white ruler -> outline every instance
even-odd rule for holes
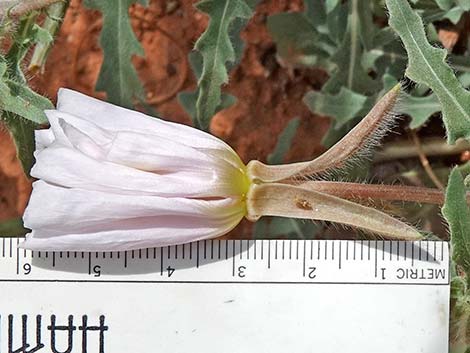
[[[177,246],[123,252],[101,253],[64,252],[60,253],[28,252],[17,248],[18,239],[2,239],[0,246],[0,353],[149,352],[182,353],[319,352],[448,353],[449,297],[449,255],[448,242],[339,241],[265,240],[254,241],[212,240]]]

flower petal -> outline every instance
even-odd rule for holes
[[[241,218],[244,212],[244,208],[241,201],[236,199],[202,200],[181,198],[169,198],[154,196],[132,196],[113,194],[103,192],[78,189],[69,189],[49,184],[43,181],[38,181],[33,184],[33,192],[24,215],[24,221],[26,226],[31,229],[45,229],[50,230],[51,235],[56,234],[92,232],[128,228],[133,229],[154,228],[167,223],[172,219],[177,224],[181,223],[190,218],[204,218],[206,224],[216,227],[224,224],[229,219],[237,215]]]
[[[57,109],[64,112],[77,116],[83,119],[97,124],[104,129],[111,131],[128,131],[131,129],[135,132],[165,137],[175,141],[179,141],[190,146],[199,148],[218,149],[226,150],[231,148],[221,140],[209,134],[191,127],[181,124],[169,122],[149,116],[139,112],[116,106],[68,89],[61,88],[58,93],[58,98]]]
[[[36,157],[37,161],[30,172],[32,176],[50,183],[67,187],[71,187],[122,194],[141,195],[153,195],[167,197],[225,197],[232,194],[233,186],[228,178],[222,178],[213,171],[208,171],[207,173],[187,171],[182,171],[166,175],[160,175],[104,161],[98,161],[76,150],[55,143],[38,153]]]
[[[183,244],[188,242],[217,237],[227,233],[239,223],[240,217],[235,217],[228,219],[224,226],[215,226],[206,224],[205,218],[188,218],[176,225],[172,219],[168,220],[164,217],[158,228],[134,229],[123,229],[93,232],[80,234],[74,233],[63,235],[57,235],[48,237],[48,232],[41,230],[35,230],[27,236],[25,241],[19,245],[20,247],[32,250],[59,251],[114,251],[129,250],[154,247]]]
[[[56,134],[63,137],[60,142],[66,146],[71,146],[93,158],[117,163],[143,170],[155,172],[162,171],[168,172],[181,170],[183,168],[195,171],[201,169],[208,170],[212,169],[235,168],[222,159],[214,157],[189,146],[182,144],[178,141],[173,141],[164,137],[129,131],[121,131],[109,132],[92,123],[75,116],[55,110],[47,110],[46,114]]]
[[[54,137],[53,131],[50,129],[44,129],[40,130],[35,130],[36,151],[39,151],[47,147],[54,142],[55,138]]]

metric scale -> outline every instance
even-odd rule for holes
[[[190,353],[310,352],[331,353],[448,353],[449,307],[449,247],[447,242],[422,241],[416,242],[375,241],[282,240],[206,240],[183,245],[121,252],[31,252],[17,248],[20,239],[4,238],[0,244],[0,353],[23,353],[44,352],[63,353],[86,352],[115,353],[140,352]]]

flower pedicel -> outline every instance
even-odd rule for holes
[[[371,139],[376,139],[387,122],[400,90],[398,85],[384,96],[364,119],[344,138],[323,155],[313,161],[271,167],[254,160],[245,166],[233,149],[212,135],[184,125],[168,122],[110,104],[67,89],[59,90],[57,109],[46,111],[51,127],[46,130],[36,130],[36,163],[30,174],[39,180],[34,183],[32,195],[24,215],[24,225],[32,230],[21,246],[33,250],[84,251],[114,251],[180,244],[220,236],[230,231],[245,217],[254,221],[262,216],[271,215],[339,222],[390,238],[414,240],[422,236],[412,227],[382,212],[337,196],[334,188],[325,188],[325,181],[313,182],[311,177],[329,170],[342,167],[355,153],[365,150]]]

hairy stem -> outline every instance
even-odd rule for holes
[[[362,229],[391,239],[418,240],[422,237],[417,230],[403,222],[385,213],[332,195],[298,186],[275,183],[253,185],[247,196],[247,219],[256,220],[262,216],[276,216],[327,221],[335,222]]]
[[[303,188],[317,191],[343,198],[353,200],[364,199],[368,199],[390,201],[397,201],[414,202],[418,203],[444,205],[445,195],[441,190],[422,187],[395,185],[369,184],[364,184],[348,182],[318,181],[309,181],[298,185]],[[470,203],[470,194],[467,198]]]

